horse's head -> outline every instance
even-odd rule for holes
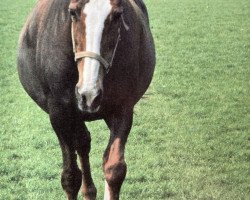
[[[120,28],[121,20],[119,20],[122,12],[121,1],[123,0],[72,0],[69,6],[69,10],[72,20],[72,36],[73,48],[75,55],[75,60],[77,64],[79,76],[78,82],[76,86],[76,95],[78,103],[78,107],[83,111],[92,112],[98,111],[102,100],[103,92],[103,82],[104,76],[108,71],[111,66],[120,37]]]

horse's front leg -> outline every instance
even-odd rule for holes
[[[82,175],[81,171],[78,167],[76,162],[77,158],[75,146],[74,142],[75,132],[75,123],[74,113],[71,109],[69,105],[65,106],[65,105],[55,101],[51,101],[49,104],[49,110],[50,120],[53,128],[56,133],[59,140],[60,146],[62,151],[63,161],[63,170],[61,176],[61,183],[63,188],[66,193],[68,200],[77,200],[77,195],[79,190],[81,186],[82,179]]]
[[[84,196],[84,200],[95,200],[97,191],[92,179],[90,167],[89,158],[89,154],[91,147],[91,139],[89,131],[87,129],[86,125],[79,120],[77,122],[77,136],[75,140],[75,141],[77,152],[79,156],[81,165],[83,182],[82,191]]]
[[[106,150],[104,154],[103,163],[103,168],[105,176],[106,181],[105,182],[105,191],[104,200],[118,200],[121,187],[123,182],[125,178],[127,169],[124,157],[125,145],[132,125],[133,115],[133,108],[127,110],[123,110],[114,114],[110,117],[106,118],[105,120],[111,132],[109,143]]]

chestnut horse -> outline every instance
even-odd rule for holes
[[[61,177],[61,184],[69,200],[75,200],[81,185],[85,200],[96,199],[97,191],[92,179],[89,161],[90,143],[90,135],[84,122],[103,119],[110,130],[110,138],[103,157],[103,169],[105,177],[105,192],[104,199],[109,200],[119,199],[120,189],[126,175],[127,168],[124,156],[125,146],[132,124],[134,107],[146,91],[152,79],[155,63],[155,52],[153,39],[150,31],[147,10],[142,0],[39,0],[29,17],[20,35],[18,55],[18,69],[20,81],[28,94],[43,110],[49,114],[51,124],[59,140],[63,159],[63,169]],[[77,165],[77,154],[81,165],[81,171]]]

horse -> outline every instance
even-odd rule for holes
[[[148,88],[153,76],[155,65],[155,49],[149,23],[148,12],[143,0],[39,0],[29,16],[20,34],[18,48],[17,65],[20,82],[25,90],[38,106],[48,114],[52,126],[58,138],[62,153],[63,164],[61,178],[61,184],[68,200],[75,200],[82,185],[82,192],[85,200],[91,200],[96,199],[97,190],[93,182],[89,160],[89,154],[91,146],[91,136],[84,122],[99,120],[104,120],[110,130],[110,138],[106,149],[103,155],[103,169],[105,180],[105,200],[118,200],[121,188],[126,175],[127,169],[124,155],[126,142],[132,126],[134,106],[141,99]],[[78,157],[80,161],[80,169],[77,163]]]

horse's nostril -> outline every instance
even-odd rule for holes
[[[81,96],[78,89],[79,89],[77,85],[75,88],[75,94],[77,99],[79,99]]]
[[[92,103],[91,106],[92,109],[96,109],[99,105],[100,106],[102,98],[102,90],[99,90],[97,93],[97,94]]]

